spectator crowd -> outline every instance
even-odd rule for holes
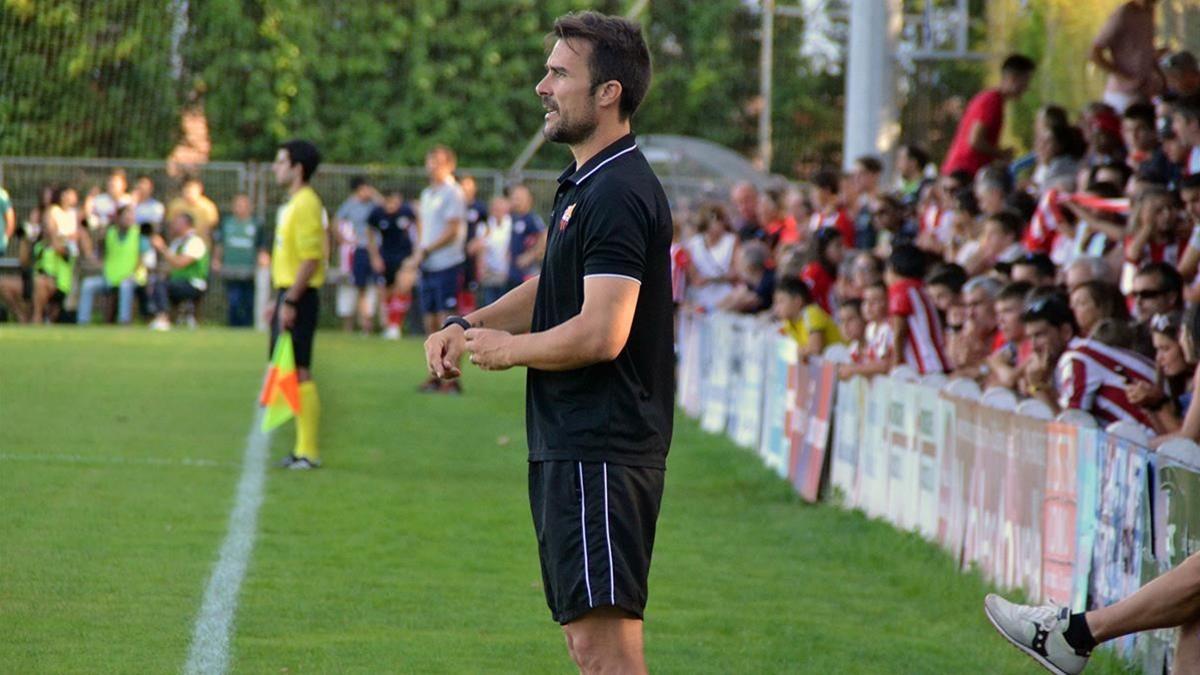
[[[679,217],[673,251],[675,298],[683,311],[761,314],[776,318],[806,359],[838,345],[840,378],[879,375],[904,365],[920,376],[939,373],[1041,400],[1053,413],[1081,409],[1102,424],[1125,421],[1140,425],[1151,438],[1178,435],[1200,440],[1200,402],[1193,406],[1200,376],[1200,69],[1190,51],[1134,60],[1110,34],[1116,14],[1097,41],[1093,58],[1113,74],[1104,98],[1075,113],[1050,104],[1039,111],[1029,155],[1018,157],[1001,143],[1005,102],[1023,96],[1037,64],[1017,54],[1004,60],[998,86],[978,93],[967,106],[946,156],[936,163],[918,143],[902,144],[892,157],[859,156],[848,173],[821,169],[805,181],[806,188],[735,185],[727,203],[706,203]],[[884,184],[885,159],[895,179]]]

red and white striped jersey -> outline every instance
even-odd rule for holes
[[[907,323],[908,333],[903,356],[903,361],[921,374],[949,372],[952,368],[945,351],[942,325],[935,306],[919,279],[903,279],[889,286],[889,316],[904,318]]]
[[[1059,192],[1054,189],[1048,189],[1039,200],[1037,206],[1024,235],[1022,242],[1026,250],[1036,253],[1045,253],[1049,254],[1053,247],[1060,228],[1062,217]]]
[[[919,225],[919,232],[923,234],[930,234],[943,244],[949,243],[953,238],[953,223],[955,215],[954,210],[944,210],[936,204],[929,204],[920,216]]]
[[[885,362],[891,359],[894,342],[894,336],[889,322],[885,321],[869,322],[865,330],[865,362]]]
[[[855,243],[855,229],[853,223],[846,213],[844,209],[839,208],[830,213],[814,212],[810,218],[809,227],[810,231],[814,232],[825,227],[832,227],[841,233],[843,245],[847,248],[853,248]]]
[[[1057,363],[1057,379],[1059,406],[1064,409],[1072,408],[1091,413],[1103,426],[1118,421],[1133,421],[1153,430],[1153,424],[1146,411],[1129,401],[1125,389],[1128,384],[1138,381],[1154,384],[1156,371],[1151,361],[1135,353],[1085,338],[1073,338]]]

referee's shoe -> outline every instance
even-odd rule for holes
[[[309,459],[289,454],[279,462],[278,467],[283,469],[298,470],[307,470],[320,468],[320,463]]]

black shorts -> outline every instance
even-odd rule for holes
[[[293,344],[295,363],[297,367],[310,368],[314,338],[318,319],[319,301],[319,289],[309,287],[296,304],[296,318],[291,332]],[[279,289],[276,298],[276,313],[271,318],[271,334],[268,355],[268,359],[273,357],[275,342],[279,332],[278,309],[282,307],[286,289]]]
[[[383,275],[382,283],[387,286],[391,286],[395,283],[397,274],[403,265],[404,258],[394,258],[384,257],[383,260],[385,269]]]
[[[564,625],[581,617],[594,608],[614,606],[642,619],[648,595],[648,575],[664,481],[664,470],[604,463],[565,461],[536,461],[529,463],[529,485],[531,509],[538,545],[545,595],[554,620]]]

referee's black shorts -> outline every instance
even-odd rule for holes
[[[295,363],[298,368],[310,368],[313,346],[319,311],[319,289],[310,287],[304,293],[296,304],[296,316],[291,332],[293,344]],[[277,337],[279,333],[279,310],[283,306],[286,289],[279,289],[276,296],[275,313],[271,318],[271,332],[268,359],[272,358]]]
[[[529,463],[529,492],[546,598],[554,620],[561,624],[570,623],[597,607],[614,606],[642,619],[648,595],[648,579],[656,525],[664,484],[664,470],[605,463],[566,461],[534,461]]]

